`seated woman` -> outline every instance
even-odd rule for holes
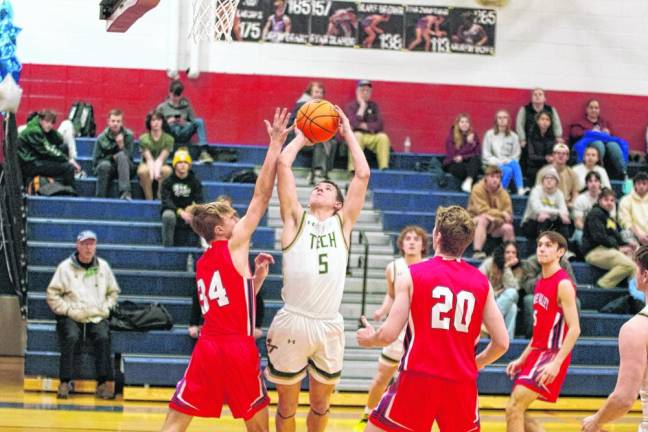
[[[473,183],[477,180],[481,167],[481,151],[479,139],[472,127],[470,116],[464,113],[460,113],[456,118],[446,140],[446,154],[443,164],[443,169],[462,181],[461,189],[466,193],[470,193]]]
[[[532,189],[523,218],[522,224],[522,228],[529,240],[529,246],[534,249],[535,241],[539,234],[544,231],[553,230],[558,232],[566,238],[569,238],[569,226],[571,223],[569,216],[569,212],[563,194],[558,188],[560,178],[556,169],[551,166],[543,170],[544,174],[540,184],[537,185]]]
[[[590,172],[596,172],[599,176],[602,187],[612,188],[610,182],[606,169],[598,164],[600,160],[598,148],[594,146],[589,146],[585,151],[582,163],[575,165],[572,169],[577,176],[579,183],[579,189],[582,189],[586,187],[586,175]]]
[[[521,153],[521,149],[517,134],[511,130],[511,118],[509,113],[505,110],[499,110],[496,114],[493,129],[488,130],[484,137],[482,151],[482,163],[486,166],[492,165],[500,167],[502,171],[502,186],[506,190],[512,178],[514,180],[518,195],[524,195],[529,190],[523,186],[523,178],[521,168],[519,161]]]
[[[504,318],[505,323],[511,340],[514,336],[518,308],[517,305],[519,296],[518,291],[520,287],[520,280],[522,280],[524,275],[524,271],[518,258],[518,251],[515,242],[511,241],[505,241],[495,249],[492,256],[483,261],[479,268],[482,273],[487,276],[494,292],[497,305]]]
[[[570,141],[577,156],[579,163],[583,158],[585,149],[590,146],[596,147],[599,151],[600,159],[612,178],[617,179],[622,179],[625,174],[628,157],[628,142],[613,135],[610,123],[600,116],[600,102],[594,98],[588,101],[585,114],[583,118],[570,126]]]
[[[551,115],[545,111],[541,111],[535,115],[535,123],[527,139],[527,143],[525,149],[527,157],[526,160],[525,174],[527,179],[534,181],[538,171],[547,164],[552,163],[552,159],[553,148],[556,142],[556,138],[553,131]]]

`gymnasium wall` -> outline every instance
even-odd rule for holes
[[[275,105],[290,107],[311,78],[325,82],[328,99],[342,105],[352,99],[357,78],[374,79],[374,99],[380,103],[394,148],[400,150],[405,137],[411,135],[414,151],[439,152],[454,116],[462,110],[471,114],[480,135],[491,125],[495,109],[504,108],[514,111],[529,99],[529,89],[537,85],[547,89],[548,102],[558,108],[565,127],[581,115],[587,98],[594,96],[601,100],[603,115],[613,122],[615,133],[628,139],[634,149],[645,149],[644,133],[648,120],[648,41],[644,31],[648,15],[648,3],[642,0],[513,0],[498,12],[496,55],[492,57],[454,54],[437,54],[248,43],[219,43],[202,45],[200,60],[204,72],[195,80],[182,79],[187,85],[187,94],[198,113],[206,119],[211,142],[260,144],[267,140],[261,120],[270,116]],[[104,23],[98,20],[98,1],[58,0],[14,0],[15,22],[24,29],[18,40],[19,57],[25,65],[21,82],[25,91],[20,114],[44,107],[52,107],[64,115],[74,100],[83,99],[94,103],[101,124],[107,110],[115,106],[125,109],[127,125],[139,133],[143,130],[143,115],[165,97],[168,81],[165,70],[170,66],[171,26],[179,25],[179,68],[184,69],[189,65],[189,44],[185,38],[189,27],[190,0],[164,0],[124,34],[105,34]],[[446,0],[442,5],[476,7],[474,0]],[[175,1],[179,2],[179,15],[174,15]],[[425,4],[415,0],[409,4]]]

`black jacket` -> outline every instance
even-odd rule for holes
[[[582,251],[583,255],[587,255],[592,250],[599,246],[617,249],[627,243],[622,239],[617,221],[610,215],[608,211],[595,204],[586,217],[583,233]]]
[[[179,209],[184,209],[193,204],[203,202],[203,192],[201,182],[195,175],[193,171],[189,171],[188,177],[181,179],[174,173],[162,182],[161,197],[162,211],[169,209],[176,211]]]

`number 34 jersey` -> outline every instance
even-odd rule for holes
[[[201,336],[242,336],[252,336],[255,325],[254,319],[256,306],[254,289],[252,280],[241,276],[234,265],[226,240],[214,241],[197,262],[196,267],[196,278],[199,302],[204,319],[204,324],[201,330]]]
[[[475,380],[478,372],[475,361],[475,346],[478,340],[483,319],[483,313],[490,287],[487,278],[477,269],[461,259],[448,260],[438,256],[433,259],[409,266],[413,282],[409,322],[405,339],[405,353],[401,363],[401,370],[414,371],[454,381]]]
[[[348,255],[346,240],[343,234],[341,217],[336,214],[322,221],[305,211],[302,216],[297,234],[293,241],[283,251],[282,267],[284,284],[282,294],[286,310],[304,314],[312,318],[327,319],[333,319],[338,316],[344,288]]]

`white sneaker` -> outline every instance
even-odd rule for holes
[[[465,193],[470,193],[472,188],[473,180],[471,177],[468,177],[462,182],[461,187],[462,191],[467,192]]]
[[[524,196],[531,190],[527,187],[523,187],[520,189],[518,189],[517,194],[519,196]]]

